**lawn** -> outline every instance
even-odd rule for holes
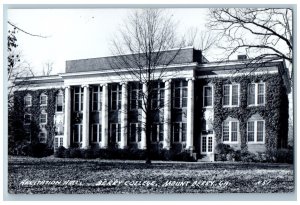
[[[8,162],[8,187],[9,193],[78,193],[88,194],[91,193],[241,193],[294,192],[294,180],[293,165],[287,164],[272,164],[228,162],[209,163],[177,162],[162,162],[154,161],[152,165],[147,165],[142,161],[109,161],[97,159],[90,160],[80,159],[62,159],[50,157],[42,159],[21,157],[9,157]]]

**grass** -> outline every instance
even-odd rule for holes
[[[21,157],[9,157],[8,164],[8,187],[9,193],[75,193],[79,194],[102,193],[211,193],[257,193],[294,192],[294,186],[293,165],[287,164],[271,164],[249,163],[223,163],[225,162],[211,163],[155,162],[151,165],[147,165],[142,161],[112,161],[95,159],[91,160],[79,159],[62,159],[50,157],[42,159]]]

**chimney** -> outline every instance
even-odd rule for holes
[[[245,55],[238,55],[237,58],[239,60],[246,60],[247,58],[247,56]]]

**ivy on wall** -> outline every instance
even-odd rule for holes
[[[286,119],[283,119],[283,113],[288,113],[288,103],[287,96],[282,78],[279,74],[265,74],[263,75],[247,75],[229,78],[219,78],[203,79],[201,82],[201,86],[209,84],[213,84],[214,88],[214,121],[213,125],[217,144],[222,142],[222,123],[228,117],[239,119],[239,124],[241,140],[241,147],[242,151],[247,151],[247,122],[250,117],[258,113],[265,121],[265,144],[267,152],[276,149],[283,144],[278,142],[287,139],[287,130],[284,128],[287,127],[288,115],[284,115]],[[249,107],[247,103],[248,96],[248,85],[251,83],[256,83],[259,82],[265,82],[265,106],[253,106]],[[240,102],[239,107],[223,107],[223,85],[235,83],[240,84]]]
[[[31,132],[31,142],[35,143],[39,142],[39,134],[41,130],[40,127],[40,115],[43,110],[47,113],[47,124],[45,124],[45,129],[47,132],[47,143],[46,141],[48,147],[53,147],[54,138],[55,134],[55,125],[54,118],[56,110],[56,97],[60,89],[43,89],[34,91],[30,90],[20,91],[15,92],[14,107],[13,113],[12,117],[14,117],[12,126],[14,137],[15,135],[15,141],[19,141],[24,140],[25,136],[24,130],[27,131],[27,130]],[[32,105],[29,107],[25,107],[24,102],[24,97],[29,94],[32,98]],[[40,106],[40,95],[44,93],[47,95],[47,106]],[[31,125],[24,125],[24,114],[31,114]]]

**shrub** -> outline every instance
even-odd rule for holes
[[[81,150],[81,156],[86,159],[92,159],[96,158],[96,157],[93,150],[92,149],[88,149],[84,150],[85,149]]]
[[[33,143],[35,144],[30,144],[25,148],[24,149],[25,152],[27,152],[27,155],[32,157],[36,157],[39,158],[48,156],[52,154],[53,154],[53,150],[46,145],[48,144],[40,143]]]
[[[225,161],[232,160],[234,155],[234,149],[229,146],[231,145],[220,143],[216,145],[215,150],[215,155],[216,153],[215,157],[216,161]]]
[[[69,148],[70,150],[70,158],[81,158],[82,157],[80,148]]]
[[[283,163],[293,163],[293,150],[291,149],[278,149],[276,152],[276,162]]]
[[[65,154],[66,148],[62,146],[60,146],[60,148],[59,146],[55,152],[54,156],[60,158],[65,158]]]
[[[256,162],[257,160],[257,156],[253,153],[246,151],[245,152],[241,152],[241,161],[246,162]]]

